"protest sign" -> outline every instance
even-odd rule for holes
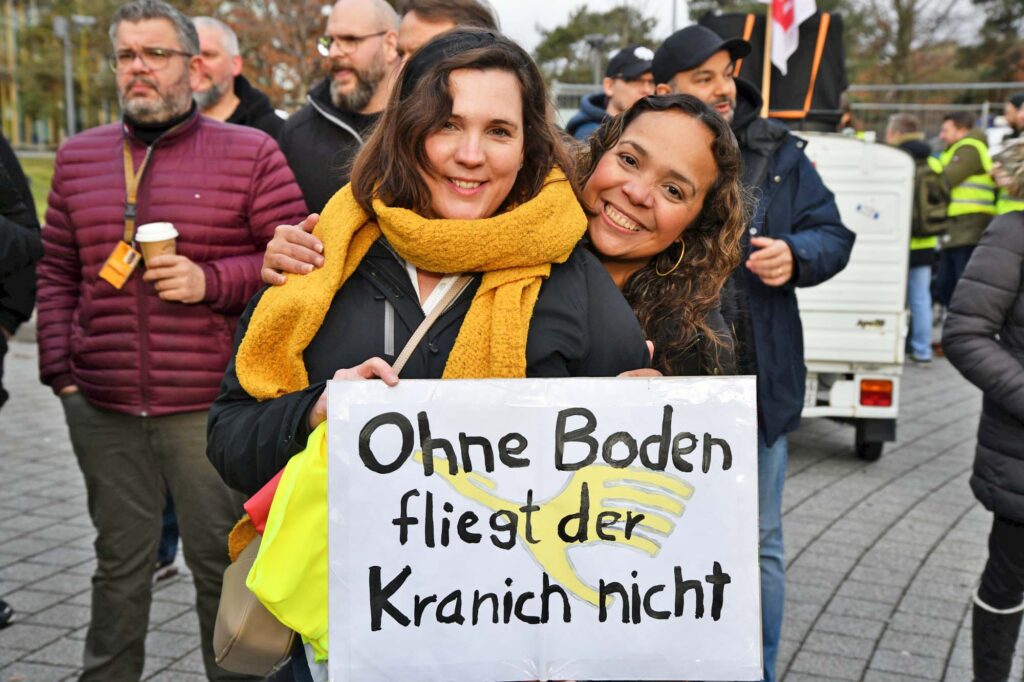
[[[332,681],[431,680],[453,682],[516,680],[760,680],[761,662],[757,517],[757,438],[755,384],[753,377],[703,378],[431,381],[404,380],[393,389],[378,381],[329,383],[329,668]]]

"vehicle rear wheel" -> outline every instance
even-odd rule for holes
[[[856,453],[859,458],[866,461],[877,461],[881,456],[883,451],[884,443],[880,442],[861,442],[856,444]]]

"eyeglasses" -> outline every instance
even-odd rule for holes
[[[331,47],[336,45],[343,54],[347,54],[356,50],[365,40],[386,34],[388,30],[378,32],[361,36],[346,35],[340,36],[322,36],[317,41],[317,47],[319,54],[325,57],[329,57]]]
[[[108,62],[111,69],[115,71],[129,70],[137,57],[149,69],[155,71],[164,69],[168,64],[172,56],[179,55],[186,57],[192,57],[194,53],[168,48],[147,47],[138,52],[131,50],[121,50],[108,57]]]

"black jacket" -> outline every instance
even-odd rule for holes
[[[947,357],[962,374],[984,392],[983,412],[980,420],[974,469],[970,484],[976,496],[987,509],[999,516],[1024,524],[1024,368],[1024,216],[1024,212],[1013,212],[995,218],[981,238],[953,295],[943,332],[942,347]]]
[[[339,110],[330,102],[329,81],[325,79],[310,91],[307,97],[308,103],[286,121],[278,137],[278,141],[302,191],[310,212],[320,212],[332,196],[349,180],[351,163],[368,136],[380,114],[364,115]]]
[[[336,370],[355,366],[376,355],[392,364],[424,317],[405,268],[384,242],[378,240],[334,298],[323,324],[304,354],[310,385],[308,389],[259,403],[240,388],[233,359],[226,370],[221,394],[211,407],[208,434],[208,456],[228,485],[248,494],[256,492],[304,447],[309,433],[307,414]],[[650,364],[644,339],[633,313],[596,257],[578,245],[566,263],[552,266],[551,276],[543,283],[532,317],[527,343],[527,377],[611,376]],[[479,281],[478,276],[447,312],[440,316],[403,369],[402,378],[440,378]],[[243,314],[236,339],[236,350],[247,328],[258,294]]]
[[[28,182],[13,151],[4,137],[0,134],[0,326],[12,335],[21,323],[28,320],[35,303],[36,284],[34,264],[42,257],[43,252],[38,220]],[[2,366],[7,347],[5,336],[0,332],[0,380],[2,380]],[[0,383],[0,407],[7,400],[7,394]]]
[[[755,87],[737,78],[738,100],[732,127],[737,136],[742,156],[742,182],[754,201],[749,225],[743,236],[743,258],[730,280],[734,299],[740,303],[737,310],[723,312],[736,331],[740,373],[755,372],[758,378],[758,408],[760,425],[767,444],[798,427],[804,400],[806,371],[803,354],[803,338],[795,288],[816,285],[831,278],[846,266],[856,235],[843,225],[833,196],[804,152],[805,143],[776,121],[759,118],[761,98]],[[751,252],[750,235],[782,239],[788,243],[794,259],[793,279],[781,287],[768,287],[744,266]]]
[[[244,76],[240,75],[234,78],[234,93],[240,100],[238,106],[225,122],[255,128],[263,131],[272,137],[277,138],[284,124],[284,119],[277,115],[268,97],[262,92],[252,86]]]

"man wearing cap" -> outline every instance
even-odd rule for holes
[[[783,558],[781,505],[788,451],[786,434],[798,427],[804,400],[806,370],[803,359],[802,330],[794,287],[820,284],[845,268],[856,236],[843,226],[832,193],[826,188],[803,149],[806,143],[788,132],[781,123],[760,118],[761,96],[754,86],[735,77],[735,61],[749,54],[751,45],[740,39],[724,40],[705,26],[693,25],[672,34],[656,52],[652,64],[658,94],[679,93],[699,97],[729,122],[738,139],[742,157],[742,183],[755,199],[743,244],[744,260],[729,279],[730,294],[722,302],[737,339],[737,356],[742,374],[757,374],[759,431],[758,446],[760,549],[764,680],[773,682],[783,614],[785,565]]]
[[[651,61],[654,54],[648,47],[633,45],[618,51],[609,62],[602,84],[604,93],[596,93],[583,97],[580,110],[569,122],[566,130],[578,140],[585,140],[597,129],[606,118],[617,115],[630,107],[641,98],[654,93],[654,82],[651,72]]]

